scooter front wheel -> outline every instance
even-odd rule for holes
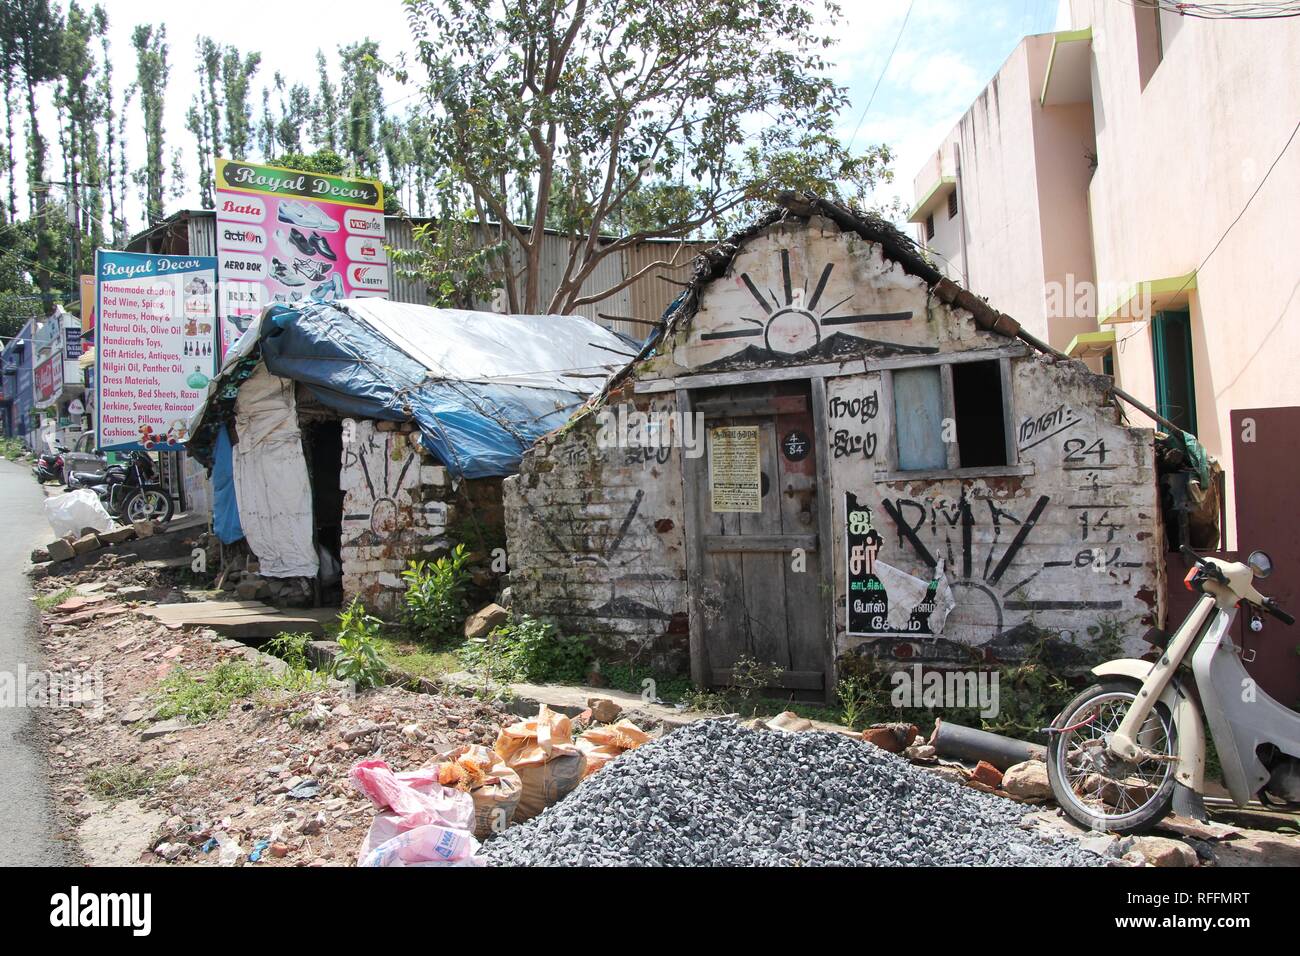
[[[1137,685],[1121,681],[1111,681],[1089,686],[1065,707],[1054,723],[1048,750],[1048,776],[1055,798],[1067,815],[1088,829],[1124,834],[1146,831],[1168,812],[1176,783],[1177,731],[1167,708],[1157,702],[1135,737],[1143,755],[1133,761],[1123,761],[1109,752],[1108,743],[1136,698]]]

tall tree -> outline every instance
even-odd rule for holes
[[[250,98],[251,81],[261,62],[261,53],[253,52],[243,56],[235,46],[227,46],[222,56],[221,71],[226,141],[229,156],[234,159],[245,159],[253,142],[252,106]]]
[[[497,257],[497,275],[513,312],[567,312],[602,299],[667,262],[654,263],[608,289],[586,294],[580,290],[605,258],[647,238],[681,238],[704,231],[744,206],[788,187],[842,196],[844,183],[861,180],[862,158],[846,155],[835,133],[835,120],[847,97],[828,77],[822,51],[832,44],[839,8],[819,0],[653,0],[408,0],[408,16],[420,61],[427,70],[426,113],[431,117],[430,146],[457,186],[458,204],[485,232],[480,245],[515,250]],[[542,238],[549,227],[572,236],[554,294],[542,297]],[[629,232],[606,242],[602,234],[620,222]]]
[[[166,174],[163,119],[166,87],[169,75],[168,54],[165,26],[138,25],[133,32],[132,38],[137,57],[137,82],[144,119],[145,167],[136,172],[136,181],[141,186],[146,223],[151,224],[162,219],[164,214],[164,194]]]
[[[326,59],[322,51],[317,50],[316,57],[318,77],[317,89],[313,104],[311,120],[312,140],[319,149],[337,152],[340,145],[338,117],[339,105],[337,88],[330,78]]]
[[[378,44],[366,39],[340,48],[340,60],[343,78],[341,87],[343,104],[346,112],[342,151],[358,175],[378,175],[380,170],[380,152],[378,131],[384,116],[384,105],[379,77],[382,66],[378,58],[379,51]]]
[[[59,67],[59,49],[62,25],[56,9],[46,0],[4,0],[0,7],[4,21],[0,25],[23,83],[26,103],[27,180],[30,210],[34,228],[34,254],[41,261],[53,258],[55,239],[47,221],[48,188],[46,184],[47,142],[40,126],[36,91],[56,77]],[[48,271],[39,271],[34,277],[47,307],[52,307],[52,279]]]
[[[97,20],[95,11],[86,12],[73,0],[68,7],[60,49],[59,79],[55,102],[63,122],[60,137],[64,161],[63,186],[67,200],[71,275],[89,270],[94,248],[103,243],[101,181],[103,173],[98,128],[105,112],[96,77],[98,66],[95,55]]]
[[[214,157],[222,155],[221,113],[222,109],[219,87],[221,82],[222,54],[221,47],[208,37],[201,36],[196,39],[197,90],[186,115],[186,127],[195,137],[198,156],[198,184],[202,208],[214,208]]]

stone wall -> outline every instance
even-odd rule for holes
[[[409,559],[434,559],[449,548],[448,528],[455,517],[448,471],[434,462],[420,444],[420,434],[413,425],[369,420],[343,419],[344,445],[340,481],[344,499],[341,545],[344,601],[359,597],[371,613],[394,618],[400,613],[404,586],[399,575]]]
[[[512,608],[551,620],[566,634],[589,636],[599,658],[680,672],[688,667],[688,633],[685,580],[686,566],[683,536],[681,451],[675,447],[637,448],[622,446],[605,434],[595,413],[577,420],[557,436],[539,443],[525,456],[519,474],[504,482]],[[639,400],[636,405],[647,412],[672,410],[671,399]],[[630,393],[613,401],[631,401]]]

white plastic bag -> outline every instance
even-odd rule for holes
[[[56,536],[61,537],[71,534],[80,535],[83,528],[92,528],[99,533],[113,529],[113,520],[93,490],[83,488],[47,499],[44,504],[45,514]]]
[[[473,836],[474,804],[470,794],[440,785],[436,767],[395,774],[383,760],[371,759],[356,764],[349,773],[350,780],[381,812],[377,814],[359,852],[358,865],[366,867],[401,866],[478,866],[484,862],[475,856],[480,844]]]

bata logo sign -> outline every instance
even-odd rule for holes
[[[356,265],[351,267],[349,271],[351,284],[354,288],[363,289],[379,290],[388,288],[388,279],[387,268],[383,266],[361,265]]]
[[[251,196],[226,196],[219,197],[218,214],[220,220],[256,223],[260,222],[265,218],[266,210],[265,204],[261,199]]]

